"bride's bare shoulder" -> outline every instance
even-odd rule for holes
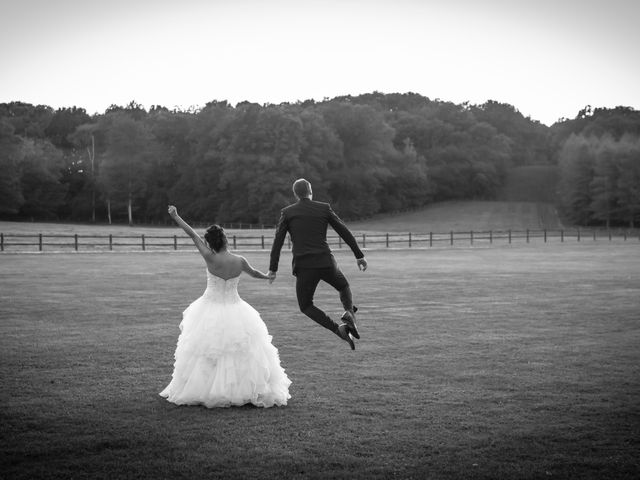
[[[232,261],[239,263],[245,262],[246,260],[244,256],[237,254],[229,252],[230,257],[233,259]]]

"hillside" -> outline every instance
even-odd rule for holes
[[[482,231],[519,230],[560,229],[562,225],[552,204],[531,202],[473,201],[459,201],[433,204],[421,210],[385,216],[378,216],[364,221],[349,222],[349,227],[355,231],[378,232],[390,232],[443,233],[451,231]]]
[[[416,211],[391,215],[376,216],[369,220],[349,223],[355,231],[436,233],[470,231],[488,231],[560,229],[562,225],[555,207],[558,170],[556,166],[548,165],[532,165],[512,168],[508,171],[505,186],[498,195],[499,201],[454,201],[437,203]]]

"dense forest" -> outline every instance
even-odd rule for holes
[[[55,110],[47,106],[16,102],[0,104],[0,219],[18,219],[145,223],[166,221],[166,204],[177,204],[184,217],[197,222],[236,222],[274,224],[280,208],[292,201],[291,182],[303,176],[312,182],[315,198],[330,202],[346,220],[421,207],[433,202],[456,199],[497,199],[509,171],[517,167],[542,165],[558,167],[558,207],[568,221],[583,225],[635,225],[640,219],[640,112],[628,107],[583,109],[573,119],[561,119],[550,128],[522,115],[513,105],[491,101],[480,105],[456,104],[415,94],[373,94],[275,105],[244,102],[233,106],[225,101],[214,101],[197,110],[181,111],[155,106],[147,110],[133,101],[127,106],[113,105],[102,114],[88,115],[84,109],[75,107]]]

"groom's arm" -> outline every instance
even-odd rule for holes
[[[333,210],[329,205],[329,223],[332,227],[351,249],[354,254],[356,259],[360,259],[364,257],[363,253],[360,249],[354,237],[348,228],[344,223]]]
[[[283,211],[282,211],[277,227],[271,251],[270,258],[270,262],[269,271],[274,273],[278,271],[278,266],[281,250],[285,240],[288,229],[288,222],[286,217]]]

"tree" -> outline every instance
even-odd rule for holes
[[[35,190],[19,169],[32,172],[35,184],[56,178],[66,189],[66,199],[54,214],[75,219],[94,219],[102,213],[126,216],[130,222],[164,219],[166,203],[176,203],[193,221],[230,221],[274,223],[280,208],[291,200],[291,182],[302,175],[313,183],[316,198],[331,202],[344,218],[356,218],[453,199],[496,199],[513,166],[552,165],[562,157],[562,210],[572,222],[637,222],[636,151],[624,137],[640,138],[640,113],[626,106],[613,109],[585,108],[574,119],[560,121],[549,128],[523,115],[512,105],[489,101],[481,105],[457,104],[415,94],[375,93],[277,105],[242,102],[234,107],[225,101],[210,101],[204,108],[181,111],[155,106],[148,111],[134,101],[125,106],[112,105],[104,114],[89,117],[81,107],[54,109],[20,102],[0,103],[0,168],[0,212],[20,217],[24,201],[23,186],[32,199]],[[53,170],[43,173],[44,155],[59,159],[56,152],[61,152],[64,165],[61,176]],[[29,207],[32,215],[39,210]]]
[[[366,105],[355,105],[345,102],[328,102],[321,110],[326,122],[335,132],[342,144],[342,154],[329,163],[329,178],[330,188],[329,192],[335,203],[336,210],[346,218],[358,218],[377,213],[380,209],[379,193],[383,182],[391,175],[386,162],[397,153],[392,143],[396,132],[386,122],[382,113]]]
[[[143,202],[145,198],[147,181],[151,159],[159,153],[158,145],[148,128],[141,122],[122,112],[110,113],[105,120],[108,126],[106,130],[106,149],[102,157],[99,178],[107,197],[109,221],[111,224],[111,213],[112,205],[126,204],[127,216],[129,225],[133,225],[133,211],[135,202]]]
[[[64,203],[67,187],[60,182],[61,175],[64,165],[62,154],[48,140],[26,139],[23,143],[24,156],[20,166],[20,180],[22,193],[24,201],[20,208],[20,215],[27,217],[45,219],[58,219],[58,212]]]
[[[0,117],[3,117],[13,126],[15,134],[24,138],[35,138],[42,139],[46,138],[45,130],[50,123],[53,116],[53,108],[43,105],[39,105],[35,106],[31,104],[22,102],[0,103]]]
[[[236,195],[225,195],[220,207],[219,214],[222,218],[237,219],[248,216],[251,222],[272,223],[278,210],[282,207],[282,197],[289,191],[292,181],[303,172],[299,160],[302,143],[303,133],[302,124],[295,111],[291,111],[288,107],[272,106],[261,108],[248,103],[240,110],[234,122],[236,126],[223,152],[224,163],[220,174],[219,187],[224,192],[234,192]]]
[[[524,116],[513,106],[505,103],[490,100],[481,105],[474,106],[470,109],[478,121],[487,123],[496,129],[497,133],[503,135],[509,139],[511,144],[510,160],[512,165],[518,166],[525,165],[544,165],[552,162],[549,145],[550,138],[547,127],[536,121]]]
[[[595,140],[585,138],[584,136],[572,134],[566,141],[561,150],[559,157],[560,176],[559,183],[559,196],[561,203],[561,209],[568,219],[579,224],[588,224],[591,220],[591,206],[592,198],[591,186],[595,161]]]
[[[593,169],[593,178],[590,184],[590,188],[591,198],[590,207],[593,219],[605,221],[607,230],[611,224],[612,216],[615,212],[617,200],[617,184],[619,171],[617,163],[616,145],[613,139],[609,136],[602,137],[594,144],[595,154]]]
[[[190,137],[193,129],[194,115],[189,113],[181,112],[170,112],[166,109],[156,107],[151,109],[144,121],[155,139],[159,151],[150,160],[150,172],[146,189],[146,218],[155,219],[166,219],[166,207],[170,202],[171,191],[180,175],[179,164],[188,162],[193,154],[192,149],[194,143]]]
[[[17,215],[24,201],[20,181],[20,173],[19,166],[24,156],[21,139],[14,135],[14,129],[12,125],[4,119],[0,117],[0,172],[3,172],[0,176],[0,215]]]
[[[408,208],[423,206],[431,200],[432,189],[427,172],[426,160],[418,154],[410,139],[406,138],[402,151],[398,151],[387,163],[391,175],[383,181],[381,192],[381,212],[391,212]]]
[[[620,140],[624,134],[640,135],[640,112],[628,107],[619,106],[612,109],[600,108],[596,108],[591,116],[587,117],[588,121],[584,126],[581,133],[587,136],[601,137],[608,134],[616,141]]]
[[[91,117],[86,112],[83,108],[71,107],[73,108],[61,108],[55,111],[49,123],[44,130],[45,135],[55,147],[68,151],[73,150],[76,146],[71,137],[80,125],[87,124],[91,121]]]
[[[301,176],[307,179],[312,184],[315,198],[328,202],[333,202],[330,192],[330,186],[327,180],[332,166],[339,165],[342,161],[342,143],[336,132],[328,124],[319,109],[310,107],[303,110],[300,114],[300,119],[302,123],[302,136],[300,148],[300,156]],[[279,207],[284,207],[290,199],[292,194],[289,186],[282,194]]]
[[[635,225],[635,219],[640,210],[640,138],[630,134],[626,134],[618,140],[611,135],[605,135],[601,137],[578,135],[573,134],[567,140],[560,154],[560,172],[559,193],[563,211],[571,221],[581,224],[588,224],[594,221],[602,221],[608,229],[613,223],[627,222],[631,225]]]
[[[71,187],[74,176],[79,184],[74,190],[76,190],[76,195],[80,195],[85,192],[89,192],[91,212],[91,222],[95,224],[96,218],[97,176],[98,168],[96,157],[96,134],[99,128],[99,124],[95,123],[86,123],[76,127],[75,131],[67,136],[69,143],[74,146],[76,155],[70,156],[71,160],[67,169],[67,180]],[[78,153],[82,150],[83,154]]]
[[[171,202],[181,206],[186,216],[214,223],[224,196],[219,184],[224,158],[224,153],[230,140],[236,115],[235,110],[225,102],[209,102],[204,108],[194,115],[187,133],[186,141],[190,152],[175,158],[176,175],[169,190],[169,198]]]
[[[617,181],[618,202],[620,214],[628,223],[630,228],[635,228],[637,218],[640,213],[640,137],[627,134],[620,139],[619,158],[618,164],[619,168],[619,173]]]

